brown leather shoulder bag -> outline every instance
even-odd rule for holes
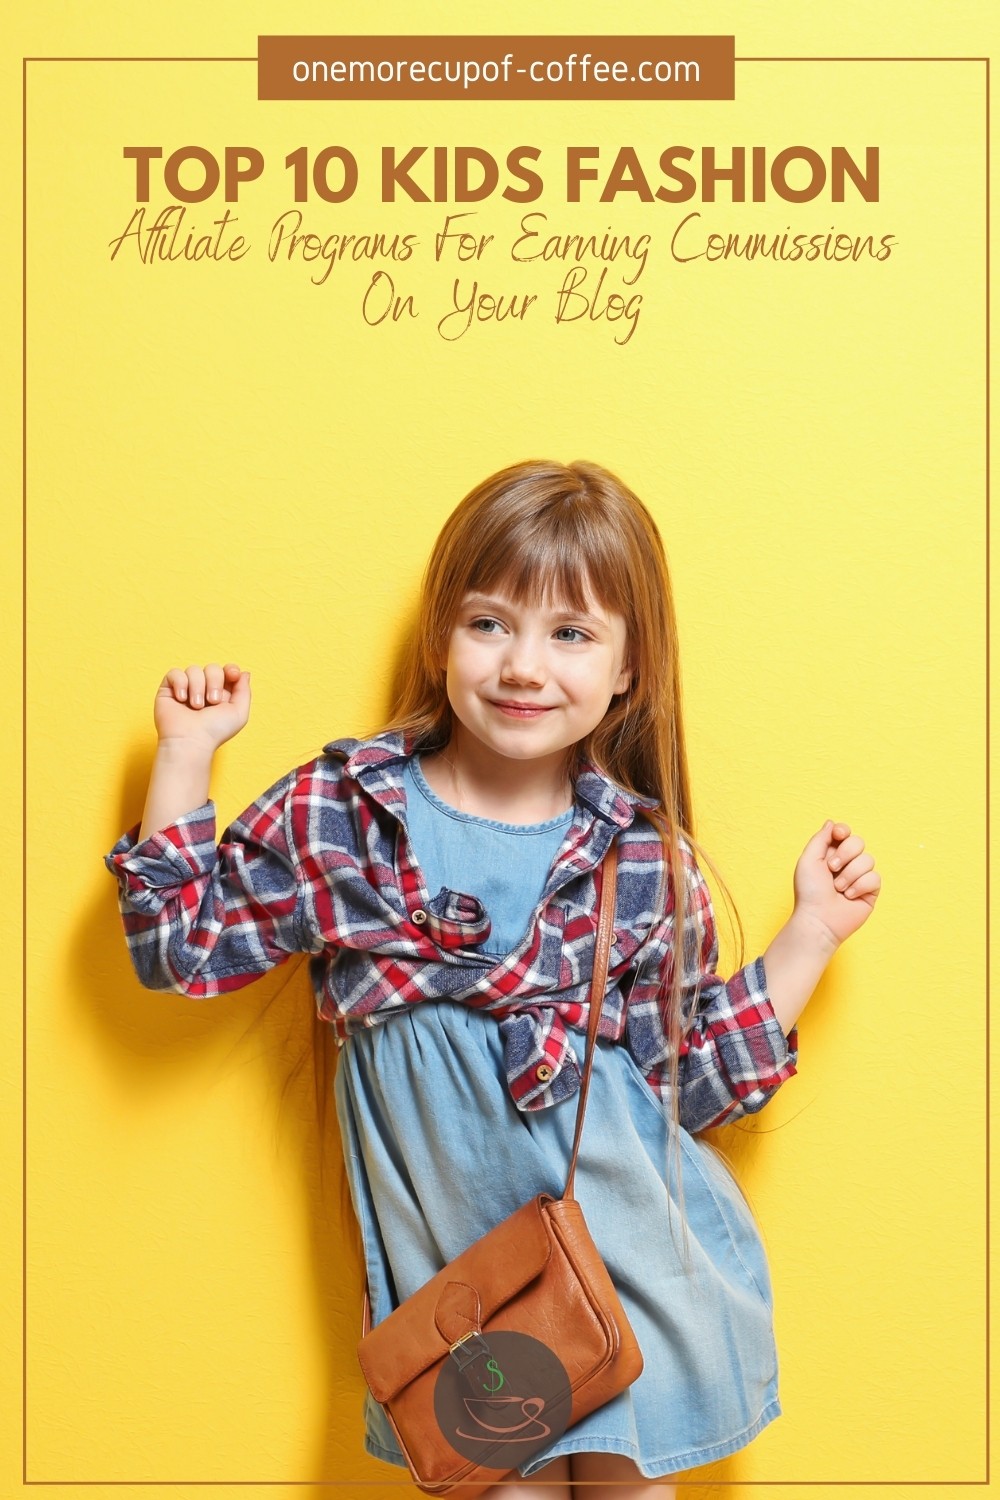
[[[598,1025],[604,996],[614,917],[617,853],[613,843],[602,865],[598,930],[589,1003],[588,1037],[569,1172],[562,1198],[540,1193],[474,1243],[372,1329],[367,1286],[358,1358],[368,1387],[384,1409],[417,1486],[429,1494],[445,1494],[457,1487],[471,1500],[557,1440],[566,1429],[634,1383],[644,1367],[641,1352],[609,1274],[592,1239],[573,1188]]]

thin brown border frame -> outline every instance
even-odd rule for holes
[[[27,1261],[27,955],[28,920],[27,879],[27,456],[28,412],[27,389],[27,108],[28,63],[110,63],[258,63],[258,57],[178,57],[22,56],[22,796],[22,1476],[22,1486],[110,1487],[305,1486],[338,1489],[355,1486],[413,1487],[412,1479],[350,1480],[347,1484],[326,1480],[88,1480],[32,1480],[27,1477],[27,1365],[28,1337],[26,1281]],[[986,1217],[985,1478],[981,1480],[890,1481],[886,1480],[823,1481],[675,1480],[678,1488],[708,1484],[713,1486],[812,1487],[979,1487],[990,1484],[990,1245],[990,967],[991,829],[990,810],[990,497],[991,334],[990,55],[885,57],[859,56],[736,56],[733,63],[985,63],[985,434],[985,759],[985,900],[986,928],[985,957],[986,1157],[985,1202]]]

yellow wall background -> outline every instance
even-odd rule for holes
[[[855,1484],[882,1496],[927,1481],[942,1494],[985,1475],[986,1298],[984,72],[982,62],[738,63],[736,101],[692,104],[262,104],[250,63],[34,62],[28,66],[27,918],[24,1141],[14,1105],[4,1147],[11,1246],[4,1489],[170,1494],[210,1482],[235,1495],[398,1494],[403,1477],[362,1452],[358,1259],[320,1185],[308,1066],[285,1087],[309,1039],[305,968],[211,1004],[145,993],[132,976],[102,855],[140,812],[153,746],[151,698],[167,666],[231,658],[253,669],[251,726],[216,762],[220,827],[278,775],[334,737],[377,727],[429,545],[449,510],[485,474],[525,456],[591,457],[622,474],[658,517],[676,580],[699,835],[727,876],[757,953],[788,912],[794,859],[827,815],[850,820],[876,853],[885,888],[873,920],[838,957],[800,1022],[800,1075],[726,1143],[765,1229],[774,1279],[784,1415],[746,1449],[692,1477],[733,1487]],[[538,144],[551,164],[568,142],[638,147],[651,172],[665,144],[881,147],[881,202],[651,205],[565,205],[556,172],[541,203],[472,205],[494,244],[479,273],[483,291],[539,295],[523,324],[481,325],[449,343],[434,330],[456,273],[430,253],[447,204],[382,206],[370,172],[350,205],[303,208],[316,232],[416,232],[423,249],[397,276],[424,311],[411,323],[365,327],[357,308],[371,268],[336,265],[324,286],[263,254],[270,223],[293,203],[281,161],[296,146],[339,142],[368,163],[381,143]],[[990,50],[993,6],[626,5],[509,3],[501,18],[454,4],[202,7],[183,1],[157,16],[126,5],[26,7],[7,40],[8,142],[16,141],[20,56],[253,56],[257,32],[735,32],[739,56],[981,56]],[[135,206],[124,144],[256,144],[270,167],[236,207],[255,252],[238,264],[153,264],[107,253]],[[553,232],[651,234],[639,324],[624,348],[606,323],[552,323],[561,266],[513,266],[506,251],[524,211],[543,210]],[[669,233],[693,209],[711,230],[895,235],[890,261],[817,266],[670,261]],[[21,1020],[11,964],[3,1071],[11,1102],[21,1089]],[[21,1429],[21,1145],[26,1182],[26,1407]],[[12,654],[5,756],[17,787],[18,661]],[[13,545],[3,563],[12,641],[20,559]],[[8,427],[11,522],[16,537],[16,430]],[[208,230],[222,196],[186,216]],[[19,913],[8,881],[12,947]]]

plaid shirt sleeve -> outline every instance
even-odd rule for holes
[[[727,981],[717,976],[718,942],[710,891],[691,853],[684,849],[689,875],[684,943],[685,971],[682,1001],[687,1026],[679,1049],[680,1123],[693,1134],[760,1110],[783,1082],[796,1073],[798,1030],[794,1026],[786,1038],[769,998],[763,959],[759,957]]]
[[[294,771],[276,783],[227,828],[216,848],[214,804],[208,802],[137,844],[138,825],[124,834],[104,860],[119,882],[119,904],[132,963],[142,985],[155,990],[174,990],[196,998],[207,998],[243,986],[297,952],[312,946],[303,926],[301,881],[289,825],[290,793],[296,777]]]

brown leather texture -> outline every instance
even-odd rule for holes
[[[359,1364],[375,1399],[384,1404],[432,1365],[437,1366],[457,1339],[486,1325],[502,1326],[491,1321],[500,1309],[540,1275],[552,1253],[552,1242],[542,1209],[542,1197],[530,1201],[451,1262],[364,1337],[358,1345]],[[481,1321],[477,1325],[457,1316],[455,1293],[461,1285],[476,1289]]]

